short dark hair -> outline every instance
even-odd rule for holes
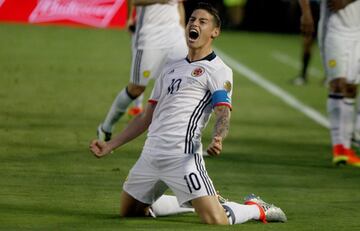
[[[204,10],[206,11],[213,16],[216,27],[221,28],[221,18],[220,18],[218,10],[210,4],[205,2],[202,2],[198,3],[196,7],[195,7],[193,11],[198,10]]]

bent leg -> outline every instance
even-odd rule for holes
[[[191,202],[197,214],[199,215],[202,222],[208,224],[227,225],[229,224],[228,219],[223,208],[219,202],[217,196],[215,195],[213,196],[206,196],[197,198],[192,200]]]
[[[346,85],[346,79],[344,78],[336,78],[332,80],[331,80],[329,84],[329,93],[327,101],[327,110],[329,118],[330,124],[330,131],[332,143],[333,147],[334,146],[341,144],[342,145],[343,144],[343,140],[341,132],[341,113],[343,106],[342,107],[344,96],[344,92]]]
[[[149,206],[148,204],[145,204],[137,200],[127,193],[128,192],[122,191],[121,196],[120,216],[123,217],[141,217],[148,216],[148,212]]]
[[[181,207],[179,206],[177,198],[175,196],[167,195],[162,195],[159,199],[154,202],[151,206],[152,211],[154,216],[157,217],[162,216],[166,216],[184,213],[194,212],[194,208],[189,208]]]
[[[144,86],[132,83],[129,83],[127,87],[128,93],[133,99],[135,99],[141,95],[145,90],[146,86]]]
[[[301,75],[305,81],[306,79],[307,81],[307,72],[309,64],[311,57],[312,46],[314,41],[314,37],[312,36],[304,36],[303,45],[302,63]]]
[[[127,87],[129,95],[135,99],[134,102],[134,106],[129,108],[128,113],[128,115],[132,117],[136,116],[142,112],[144,93],[146,86],[136,85],[132,83],[129,83],[128,88]]]
[[[344,98],[342,108],[341,120],[342,126],[341,134],[343,138],[343,143],[346,148],[350,148],[351,146],[351,141],[352,135],[354,131],[354,127],[355,107],[355,100],[357,92],[357,85],[353,84],[346,84],[346,85],[344,93]]]
[[[134,99],[129,93],[127,88],[123,88],[118,94],[114,100],[107,114],[103,123],[102,124],[102,129],[107,132],[111,133],[113,127],[125,112],[126,112],[127,108]]]

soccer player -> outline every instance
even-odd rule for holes
[[[99,139],[105,141],[110,140],[113,127],[116,123],[126,111],[131,102],[141,95],[144,91],[150,79],[158,77],[163,66],[167,61],[180,59],[187,54],[187,49],[183,25],[180,24],[184,19],[184,11],[182,3],[175,0],[132,0],[127,4],[136,6],[137,17],[136,21],[135,32],[132,39],[132,61],[131,76],[129,84],[119,92],[106,116],[104,121],[98,126],[97,133]],[[129,13],[133,12],[129,6]]]
[[[329,92],[327,106],[330,123],[331,134],[333,149],[333,163],[337,165],[344,164],[360,167],[360,159],[351,148],[351,139],[354,129],[354,104],[357,92],[357,86],[360,80],[360,0],[325,0],[321,2],[321,9],[319,27],[320,32],[319,43],[322,57],[329,84]],[[313,22],[309,6],[309,0],[300,0],[303,14],[302,19],[302,28],[305,33],[312,33],[313,27]]]
[[[108,142],[104,142],[97,140],[91,141],[90,148],[97,158],[105,156],[114,149],[120,147],[138,136],[148,129],[148,135],[141,155],[136,163],[130,171],[127,179],[124,184],[121,199],[121,216],[146,216],[150,206],[170,187],[181,206],[192,206],[205,224],[229,224],[242,223],[249,220],[274,221],[286,221],[286,217],[280,208],[266,203],[259,198],[253,195],[246,198],[245,205],[227,201],[220,205],[216,191],[210,178],[207,173],[202,155],[201,134],[209,119],[211,112],[215,114],[215,123],[212,141],[206,151],[213,156],[217,156],[221,153],[223,140],[228,133],[231,107],[232,83],[232,70],[212,51],[212,41],[219,36],[221,22],[216,10],[208,4],[199,4],[192,13],[186,28],[186,35],[189,52],[186,58],[167,64],[163,70],[161,76],[157,79],[148,104],[144,112],[129,123],[125,129],[113,139]]]

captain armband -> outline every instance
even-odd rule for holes
[[[214,92],[212,96],[212,106],[213,108],[217,106],[226,106],[232,109],[231,100],[229,96],[227,91],[225,90],[218,90]]]

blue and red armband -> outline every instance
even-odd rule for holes
[[[223,105],[227,106],[231,109],[232,108],[231,104],[231,100],[229,96],[227,91],[225,90],[217,90],[219,91],[215,91],[212,96],[212,106],[214,107]]]

